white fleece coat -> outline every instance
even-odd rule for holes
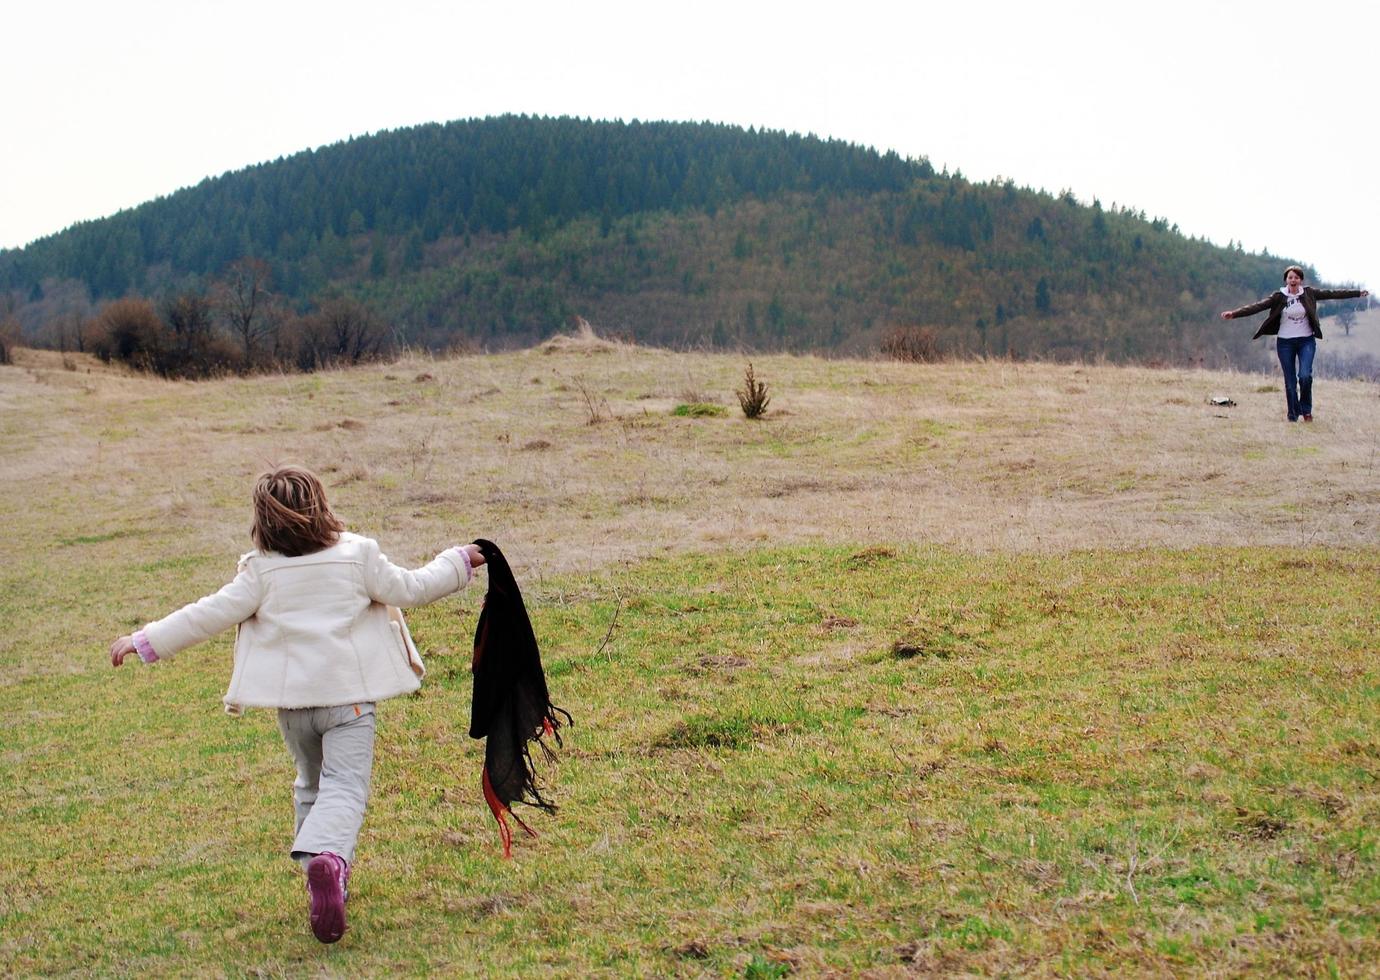
[[[426,604],[466,586],[471,571],[457,549],[449,549],[420,569],[408,570],[390,563],[375,540],[345,532],[334,546],[308,555],[289,557],[276,553],[250,552],[241,559],[237,576],[221,590],[144,627],[144,635],[160,659],[166,659],[233,626],[238,626],[232,676],[224,699],[228,712],[238,713],[241,707],[301,708],[334,706],[381,700],[417,690],[421,681],[410,662],[404,629],[389,617],[387,606],[408,607]]]

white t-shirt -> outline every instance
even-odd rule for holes
[[[1302,288],[1298,294],[1292,294],[1286,289],[1282,291],[1286,302],[1278,337],[1288,339],[1292,338],[1309,337],[1313,335],[1302,300],[1303,296]]]

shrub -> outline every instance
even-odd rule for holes
[[[750,419],[760,418],[765,412],[771,398],[767,393],[768,387],[765,383],[758,380],[755,376],[753,365],[749,362],[745,374],[743,388],[735,392],[745,416]]]
[[[892,328],[883,338],[881,344],[881,353],[894,360],[912,363],[933,363],[942,359],[936,331],[931,327],[899,326]]]
[[[573,382],[580,393],[585,408],[587,425],[595,425],[613,418],[613,414],[606,399],[598,395],[586,382],[583,378],[577,376]]]
[[[167,331],[151,304],[147,300],[130,298],[113,301],[106,305],[97,319],[95,332],[91,340],[92,351],[103,361],[119,360],[137,367],[147,368],[153,352],[164,350],[168,343]]]
[[[217,376],[239,368],[242,358],[234,344],[215,327],[209,302],[198,294],[190,292],[171,297],[164,302],[160,315],[147,300],[135,298],[117,300],[106,305],[97,319],[89,344],[90,350],[104,361],[119,360],[137,369],[172,378],[203,378]]]

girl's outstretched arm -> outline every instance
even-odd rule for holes
[[[262,586],[255,563],[251,561],[243,562],[234,580],[215,593],[185,606],[160,620],[150,623],[127,639],[144,662],[170,659],[180,652],[244,621],[256,612],[262,600]],[[121,662],[128,653],[123,651],[122,636],[112,647],[112,664],[119,649]]]
[[[370,550],[365,562],[365,586],[370,597],[376,601],[401,608],[423,605],[463,588],[470,580],[474,566],[484,562],[477,545],[470,544],[448,548],[425,566],[412,571],[393,564],[379,551],[377,542],[364,538]]]

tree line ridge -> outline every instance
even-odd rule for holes
[[[819,137],[715,124],[507,116],[423,125],[357,138],[225,174],[102,220],[84,222],[0,256],[1,312],[32,342],[65,345],[114,301],[144,300],[165,312],[189,296],[225,296],[228,283],[252,262],[258,284],[286,318],[349,308],[396,341],[440,349],[460,344],[499,348],[529,344],[560,331],[577,315],[635,341],[667,345],[862,352],[874,350],[898,326],[924,327],[947,353],[1238,365],[1254,359],[1247,332],[1220,328],[1214,311],[1269,292],[1287,260],[1184,236],[1168,220],[1017,186],[1010,180],[973,182],[919,160]],[[220,325],[225,355],[261,356],[269,338],[234,328],[229,315]]]

